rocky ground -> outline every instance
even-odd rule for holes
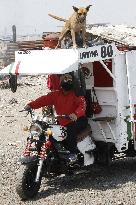
[[[16,192],[16,174],[19,168],[18,159],[24,148],[26,140],[26,134],[22,131],[24,126],[30,124],[30,117],[26,117],[24,113],[19,113],[19,110],[23,109],[26,103],[47,92],[46,86],[46,77],[30,77],[19,79],[19,85],[16,93],[12,93],[9,88],[4,89],[5,85],[0,83],[0,153],[0,205],[39,205],[43,204],[50,205],[121,205],[136,205],[136,159],[130,159],[120,160],[113,163],[110,168],[94,168],[87,173],[81,174],[71,177],[61,177],[48,181],[43,179],[41,188],[39,193],[35,200],[31,201],[22,202]]]

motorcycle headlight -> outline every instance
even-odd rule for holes
[[[42,129],[40,125],[35,123],[36,124],[32,124],[30,127],[30,132],[32,136],[40,136],[42,132]]]

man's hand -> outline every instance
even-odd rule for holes
[[[31,109],[30,105],[26,105],[24,108],[24,110],[29,111]]]
[[[69,117],[72,121],[76,121],[77,120],[77,116],[73,113],[69,115]]]

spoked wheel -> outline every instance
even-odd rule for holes
[[[38,166],[36,165],[21,165],[20,169],[17,175],[17,183],[16,190],[21,199],[24,200],[30,199],[35,197],[37,194],[40,188],[42,176],[41,174],[40,178],[38,182],[35,182],[36,175]]]

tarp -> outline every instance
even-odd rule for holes
[[[15,74],[15,68],[17,67],[17,63],[14,62],[8,65],[8,66],[1,70],[0,69],[0,74],[11,74],[11,73]]]
[[[117,49],[114,44],[106,44],[104,45],[96,46],[92,47],[75,49],[64,49],[38,50],[16,51],[15,54],[15,63],[12,64],[8,66],[0,71],[0,74],[10,74],[8,73],[16,74],[29,75],[48,74],[59,74],[68,73],[72,71],[76,71],[78,68],[78,64],[80,63],[84,63],[97,61],[102,60],[113,58],[116,54],[117,53]]]
[[[24,52],[25,51],[18,51],[16,56],[15,63],[13,63],[0,71],[0,74],[6,74],[10,73],[15,74],[32,74],[36,75],[41,74],[45,74],[58,73],[58,74],[70,72],[78,69],[78,54],[77,50],[71,49],[59,49],[54,52],[54,50],[36,50]]]

